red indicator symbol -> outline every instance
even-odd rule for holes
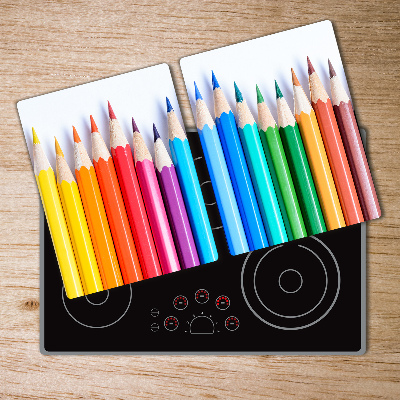
[[[195,298],[197,302],[202,304],[207,302],[209,299],[209,294],[207,290],[203,289],[199,289],[195,294]]]
[[[230,300],[227,296],[221,295],[216,300],[216,305],[218,309],[222,310],[226,310],[230,305]]]
[[[234,316],[230,316],[225,320],[225,324],[226,328],[230,331],[235,331],[239,326],[239,322],[238,318]]]

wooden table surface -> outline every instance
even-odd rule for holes
[[[400,2],[395,0],[351,1],[345,0],[287,1],[283,2],[261,1],[152,1],[0,0],[0,108],[1,112],[0,193],[0,399],[129,399],[148,398],[245,399],[256,398],[291,399],[400,399],[400,311],[399,178],[400,28]],[[384,216],[368,225],[368,352],[362,356],[311,357],[297,356],[43,356],[39,353],[39,220],[38,193],[16,109],[16,102],[22,99],[163,62],[171,66],[186,126],[191,129],[194,125],[178,62],[181,57],[325,19],[333,20],[360,124],[368,129],[370,158]]]

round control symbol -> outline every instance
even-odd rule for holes
[[[188,301],[186,297],[182,295],[176,296],[173,302],[174,307],[178,310],[183,310],[187,307],[188,303]]]
[[[230,300],[227,296],[221,295],[216,300],[216,307],[221,310],[226,310],[230,305]]]
[[[150,328],[152,332],[158,332],[159,330],[159,325],[157,323],[153,323]]]
[[[239,326],[239,322],[238,318],[234,316],[229,316],[225,321],[225,327],[230,331],[235,331]]]
[[[179,324],[178,320],[177,318],[173,316],[170,316],[165,319],[164,324],[165,328],[169,331],[173,331],[176,330]]]
[[[203,289],[198,289],[195,294],[195,298],[198,303],[202,304],[206,303],[209,299],[209,294],[207,290]]]
[[[159,314],[159,310],[157,308],[153,308],[152,310],[151,308],[150,314],[151,312],[151,316],[155,318],[156,316],[157,318]]]

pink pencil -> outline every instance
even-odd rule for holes
[[[151,156],[138,129],[134,120],[132,118],[133,132],[133,141],[135,165],[138,178],[155,243],[162,270],[164,274],[179,271],[180,269],[178,258],[166,212]]]

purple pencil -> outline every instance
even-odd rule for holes
[[[153,123],[155,158],[155,163],[156,171],[169,221],[171,226],[179,259],[181,266],[185,269],[200,265],[199,259],[188,217],[178,180],[175,168],[169,155],[160,137],[155,125]]]

